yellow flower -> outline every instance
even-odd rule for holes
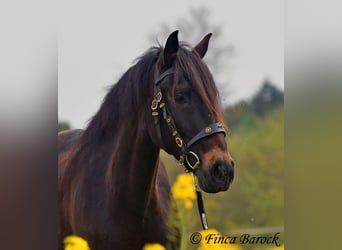
[[[143,250],[166,250],[164,246],[158,243],[148,243],[144,245]]]
[[[87,242],[87,241],[80,237],[72,235],[73,236],[68,236],[64,238],[64,250],[90,250],[90,248]]]
[[[195,190],[193,184],[193,178],[192,174],[184,173],[186,174],[179,174],[172,188],[172,193],[175,199],[182,200],[184,201],[184,204],[187,209],[191,209],[193,205],[193,200],[197,199],[196,198],[196,195]]]

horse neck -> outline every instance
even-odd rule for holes
[[[126,124],[126,131],[122,133],[123,138],[122,139],[124,143],[118,148],[119,152],[113,158],[111,169],[112,173],[110,175],[113,181],[112,184],[114,195],[120,198],[119,200],[125,201],[129,205],[136,207],[139,206],[146,207],[148,201],[154,190],[159,157],[159,149],[152,142],[148,135],[147,131],[142,131],[138,126],[135,130],[133,127],[128,129]]]
[[[160,149],[152,142],[147,129],[146,117],[149,113],[149,100],[148,96],[152,94],[152,90],[147,89],[142,90],[140,94],[144,95],[145,103],[140,105],[136,108],[131,109],[129,112],[125,111],[118,115],[117,120],[109,130],[114,131],[112,136],[114,139],[109,166],[106,176],[106,183],[110,190],[113,197],[109,199],[116,203],[113,209],[125,209],[130,215],[133,211],[139,216],[143,216],[152,198],[156,195],[155,190],[156,180]],[[127,110],[124,107],[119,110]],[[122,121],[124,116],[125,122]]]

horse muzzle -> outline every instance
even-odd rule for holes
[[[233,160],[227,152],[222,152],[220,153],[215,150],[212,151],[203,155],[201,163],[201,167],[195,173],[198,179],[199,185],[202,190],[209,193],[215,193],[228,190],[229,187],[233,181],[234,177],[234,168],[235,164]]]

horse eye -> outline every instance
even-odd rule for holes
[[[175,93],[175,102],[178,104],[185,104],[187,102],[187,98],[186,94],[181,93],[177,93],[176,95]]]

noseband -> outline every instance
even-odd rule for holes
[[[157,129],[157,134],[158,138],[161,148],[165,149],[165,147],[161,133],[160,118],[164,119],[171,133],[174,138],[177,145],[181,150],[182,154],[179,161],[181,166],[182,166],[189,172],[193,172],[200,168],[200,161],[198,155],[194,152],[190,150],[191,146],[200,140],[211,135],[219,133],[224,133],[225,135],[225,130],[222,124],[218,122],[209,125],[196,134],[192,139],[185,143],[178,131],[173,118],[167,108],[165,102],[163,102],[162,94],[160,84],[165,77],[174,73],[174,69],[170,68],[161,74],[159,74],[157,63],[155,68],[154,75],[154,98],[151,105],[152,115],[154,118],[154,123]],[[193,165],[191,162],[191,158],[196,161]]]

